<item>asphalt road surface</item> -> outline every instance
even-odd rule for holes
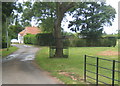
[[[2,60],[2,84],[59,84],[63,83],[61,82],[57,79],[55,77],[51,77],[48,73],[42,70],[34,63],[35,53],[37,52],[38,48],[36,47],[24,45],[20,45],[17,44],[13,45],[19,47],[19,50],[18,50],[12,54],[6,57]]]

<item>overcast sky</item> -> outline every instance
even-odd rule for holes
[[[116,30],[118,30],[118,3],[120,0],[106,0],[106,3],[110,5],[114,8],[115,8],[116,12],[117,12],[116,17],[114,21],[112,26],[108,27],[105,27],[105,31],[109,34],[114,33],[116,33]]]

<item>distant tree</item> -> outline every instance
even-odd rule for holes
[[[2,2],[2,40],[3,48],[5,48],[7,43],[7,30],[8,32],[9,36],[8,34],[8,39],[13,38],[15,37],[15,39],[17,35],[13,35],[18,33],[15,32],[18,31],[20,30],[16,30],[19,28],[13,28],[15,29],[11,28],[12,23],[13,24],[16,24],[13,26],[20,27],[19,24],[19,17],[18,13],[21,12],[22,12],[22,8],[20,3],[14,2]]]
[[[15,3],[13,2],[2,2],[2,26],[3,26],[2,30],[2,34],[5,35],[6,33],[6,26],[5,28],[6,19],[12,15],[13,13],[13,9],[15,9]]]
[[[75,18],[74,21],[70,21],[69,27],[72,31],[76,32],[79,31],[82,36],[89,39],[95,39],[93,40],[97,39],[102,36],[103,26],[106,25],[108,26],[109,25],[111,26],[112,25],[112,21],[114,20],[116,12],[114,8],[109,5],[104,4],[106,3],[100,2],[84,2],[83,5],[84,3],[83,7],[76,9],[76,11],[73,11],[73,15],[71,15]]]
[[[20,20],[23,27],[30,26],[31,26],[31,23],[34,12],[32,9],[32,3],[30,2],[26,2],[22,4],[22,15],[21,20]]]
[[[13,9],[15,9],[15,3],[13,2],[2,2],[2,48],[6,48],[7,46],[7,29],[5,29],[9,27],[6,26],[6,20],[8,20],[8,19],[13,13]]]
[[[17,24],[18,25],[10,25],[8,30],[9,32],[9,37],[12,39],[17,39],[18,35],[19,32],[23,30],[23,27],[22,26]],[[11,35],[11,33],[12,33],[12,34]]]
[[[43,22],[38,25],[41,27],[42,27],[42,31],[44,32],[53,33],[54,29],[54,18],[48,17],[47,19],[43,19],[42,21]]]

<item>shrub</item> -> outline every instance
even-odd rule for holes
[[[24,36],[24,43],[27,44],[37,44],[36,35],[32,34],[28,34]]]
[[[70,41],[70,46],[75,47],[113,47],[111,46],[115,47],[116,45],[116,40],[117,42],[116,38],[112,37],[113,38],[109,37],[106,37],[108,38],[102,38],[94,40],[86,39],[82,39],[78,38],[74,39],[70,40],[72,39],[68,40]]]
[[[2,48],[7,48],[6,36],[5,38],[5,36],[2,36]]]
[[[36,37],[38,45],[43,46],[47,46],[54,45],[55,44],[54,35],[53,37],[52,33],[40,33],[36,35]]]
[[[75,42],[76,47],[85,47],[86,45],[86,40],[84,39],[77,39]]]
[[[116,38],[114,37],[103,37],[105,38],[93,39],[89,39],[75,38],[71,38],[68,40],[69,39],[64,39],[63,42],[63,46],[79,47],[113,47],[111,46],[115,47],[116,43]],[[36,35],[28,34],[24,36],[24,43],[27,44],[36,44],[42,46],[55,46],[55,39],[53,35],[51,34],[53,33],[40,33]]]
[[[63,46],[70,46],[70,41],[68,39],[64,39],[63,42]]]
[[[7,48],[7,40],[6,36],[2,36],[2,48]],[[10,47],[10,38],[8,36],[8,47]]]
[[[107,37],[103,39],[108,41],[104,44],[107,45],[109,47],[115,47],[116,45],[116,41],[117,41],[116,37]]]

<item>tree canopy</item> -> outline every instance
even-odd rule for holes
[[[22,30],[18,28],[22,28],[20,24],[19,25],[18,14],[20,12],[22,12],[22,8],[20,3],[17,4],[16,2],[2,2],[2,44],[5,45],[6,48],[7,36],[6,38],[7,34],[8,31],[8,34],[9,39],[12,38],[17,38],[17,34],[19,30],[20,31]],[[14,23],[15,21],[15,25],[11,25]],[[16,10],[16,14],[15,12]]]
[[[70,11],[73,13],[71,13],[72,15],[75,19],[72,21],[70,21],[69,27],[71,30],[76,32],[79,31],[82,36],[86,38],[89,38],[96,39],[100,37],[101,37],[103,29],[104,29],[104,25],[108,25],[106,26],[110,25],[110,26],[112,25],[112,21],[114,20],[116,12],[114,8],[113,8],[109,5],[104,4],[106,3],[90,2],[85,2],[84,1],[83,6],[84,7],[78,8],[74,11]]]

